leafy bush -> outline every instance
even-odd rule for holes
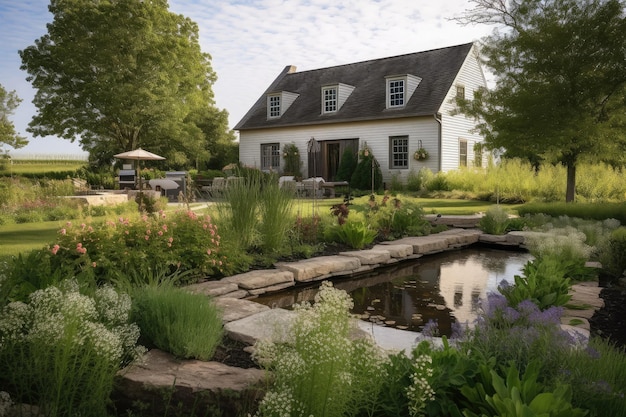
[[[409,191],[418,192],[421,190],[422,186],[422,179],[419,175],[419,173],[416,173],[414,169],[411,169],[407,175],[406,185],[406,189]]]
[[[607,241],[603,243],[602,248],[600,251],[600,260],[604,271],[614,278],[620,278],[626,271],[626,227],[622,227],[613,231]]]
[[[538,380],[542,365],[536,360],[530,363],[520,379],[518,368],[512,363],[505,371],[506,378],[502,378],[495,370],[490,370],[492,387],[477,386],[474,390],[468,387],[462,390],[472,403],[474,409],[481,414],[465,409],[465,417],[494,416],[507,416],[514,417],[518,416],[575,417],[583,417],[587,415],[587,411],[572,406],[572,389],[569,385],[558,384],[553,392],[548,392],[544,386]],[[486,389],[493,389],[494,393],[485,395]]]
[[[82,294],[75,281],[64,281],[57,285],[33,292],[25,303],[13,302],[3,307],[0,320],[0,386],[8,387],[15,402],[37,405],[41,416],[71,416],[76,415],[107,416],[107,406],[117,371],[142,352],[135,347],[140,333],[136,325],[129,324],[130,298],[126,295],[116,293],[110,286],[97,289],[92,297]]]
[[[523,276],[515,275],[515,285],[502,284],[498,289],[506,298],[508,302],[512,307],[516,307],[522,302],[526,300],[531,300],[542,310],[555,306],[564,306],[572,298],[569,294],[570,287],[570,279],[565,277],[566,271],[559,259],[551,256],[544,256],[527,262],[523,269]]]
[[[354,211],[359,211],[364,213],[370,220],[373,227],[377,229],[380,236],[385,239],[396,239],[407,236],[416,236],[429,234],[431,227],[430,223],[424,219],[423,210],[419,205],[411,202],[403,201],[397,197],[391,198],[387,193],[382,199],[380,203],[376,201],[375,196],[371,196],[367,206],[363,207],[354,207]]]
[[[301,159],[299,151],[295,143],[285,145],[282,152],[285,163],[283,171],[283,175],[289,175],[297,177],[302,177],[301,168]]]
[[[148,339],[154,346],[171,353],[181,358],[193,358],[206,361],[212,358],[217,347],[221,342],[223,335],[221,314],[211,299],[201,294],[192,294],[186,290],[167,285],[145,286],[137,288],[132,294],[133,303],[132,318],[139,326],[142,336]]]
[[[508,228],[509,224],[509,220],[508,213],[499,205],[491,206],[484,215],[479,222],[479,227],[483,232],[494,235],[501,235],[505,234]]]

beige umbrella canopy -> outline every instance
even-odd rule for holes
[[[165,158],[156,154],[147,151],[142,149],[143,148],[139,148],[134,150],[121,153],[114,155],[115,158],[121,159],[142,161],[143,160],[164,160]],[[139,191],[142,192],[142,183],[141,168],[139,165],[138,169],[139,181]]]

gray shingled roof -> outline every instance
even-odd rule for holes
[[[437,113],[444,99],[473,44],[469,43],[460,45],[403,55],[308,71],[288,73],[285,69],[235,127],[236,130],[332,123],[430,115]],[[408,104],[401,109],[386,110],[386,76],[411,74],[423,78]],[[321,115],[321,86],[342,83],[356,87],[346,102],[335,115]],[[300,95],[279,119],[267,119],[267,107],[266,94],[286,91]]]

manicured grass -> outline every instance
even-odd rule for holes
[[[53,242],[59,231],[63,227],[64,221],[53,221],[51,222],[45,222],[5,225],[0,226],[0,259],[6,256],[18,255],[19,253],[41,248],[47,244]]]
[[[5,165],[5,172],[10,172],[14,175],[25,174],[39,174],[49,172],[57,172],[74,171],[86,165],[86,161],[80,161],[62,160],[54,161],[44,160],[40,161],[30,160],[16,160],[10,165]]]

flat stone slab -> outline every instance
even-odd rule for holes
[[[220,297],[215,299],[215,304],[223,313],[222,319],[223,323],[228,323],[232,321],[239,320],[244,318],[270,309],[268,306],[248,300],[238,299],[239,298]]]
[[[385,250],[379,249],[371,249],[367,250],[362,250],[342,252],[339,253],[340,256],[346,256],[355,257],[359,259],[361,265],[369,265],[384,264],[390,261],[391,257],[390,252]]]
[[[424,338],[421,333],[387,327],[378,325],[368,322],[362,320],[358,320],[358,328],[367,335],[381,348],[388,351],[397,352],[404,351],[408,356],[417,344],[423,340],[429,340],[436,346],[443,346],[440,338]]]
[[[196,360],[179,360],[172,355],[157,349],[151,349],[144,357],[142,363],[129,366],[118,374],[118,379],[113,397],[117,407],[124,409],[130,409],[139,402],[154,407],[150,415],[166,415],[168,411],[162,408],[168,403],[189,408],[184,410],[175,410],[183,415],[189,415],[193,412],[205,415],[203,410],[208,410],[217,405],[225,415],[236,415],[241,401],[258,399],[263,395],[262,389],[265,385],[267,376],[264,370],[253,368],[246,369],[229,366],[218,362],[207,362]],[[171,395],[170,401],[164,401],[164,393]]]
[[[388,251],[392,258],[402,259],[410,257],[413,253],[413,246],[408,244],[399,244],[396,242],[388,242],[390,243],[383,242],[383,243],[376,245],[371,249],[376,250],[383,250]]]
[[[275,264],[278,269],[292,272],[297,282],[306,282],[323,279],[333,275],[344,274],[348,274],[358,270],[361,266],[359,259],[355,257],[351,257],[335,255],[324,256],[293,262],[282,262]]]
[[[408,237],[397,240],[396,243],[408,244],[412,245],[414,254],[420,254],[435,253],[447,250],[449,245],[448,240],[448,236],[441,236],[437,235],[432,235],[417,237]]]
[[[445,236],[448,238],[448,244],[451,246],[466,245],[470,245],[478,242],[479,238],[482,234],[481,230],[471,229],[453,229],[441,232],[436,235]]]
[[[237,291],[239,288],[236,283],[231,283],[222,280],[218,281],[209,281],[188,285],[183,288],[193,293],[200,294],[212,297],[216,297],[220,296]]]
[[[269,309],[244,318],[226,323],[225,330],[230,338],[247,344],[252,345],[259,340],[267,340],[275,342],[283,342],[288,340],[288,336],[291,330],[293,322],[296,316],[295,312],[283,309]]]
[[[256,290],[260,288],[269,287],[284,284],[294,285],[294,275],[291,271],[285,270],[280,270],[270,269],[268,270],[256,270],[228,277],[222,279],[221,281],[237,284],[240,287],[247,290]]]
[[[432,224],[435,225],[442,224],[450,227],[469,228],[474,228],[478,227],[479,222],[483,216],[482,214],[477,214],[473,215],[447,215],[443,216],[433,215],[425,215],[424,218]]]

